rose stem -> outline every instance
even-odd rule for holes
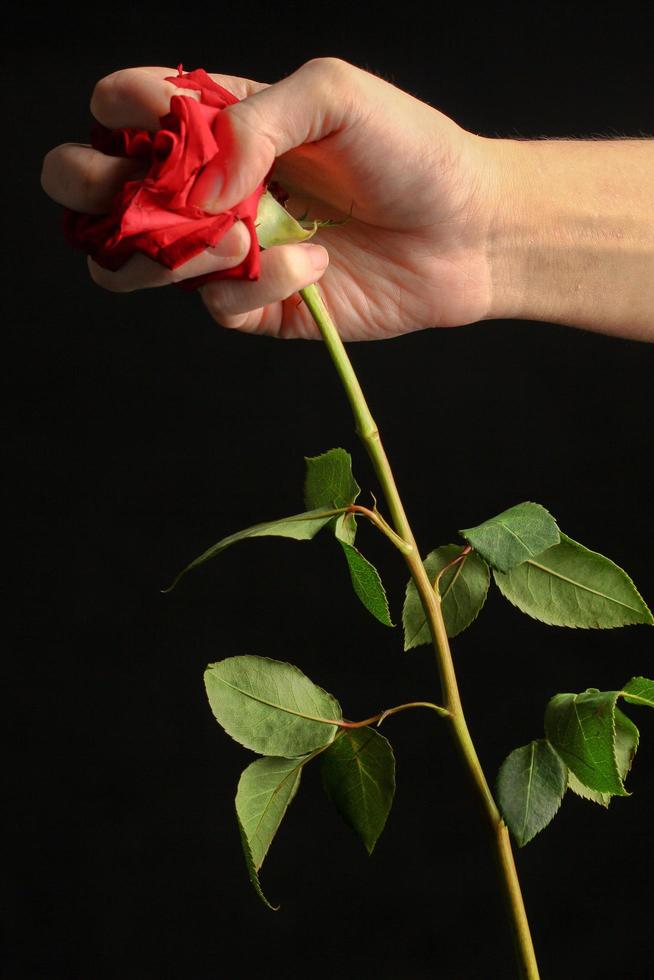
[[[404,557],[421,599],[432,637],[439,673],[443,700],[449,715],[448,719],[461,756],[477,790],[478,797],[491,829],[501,873],[501,879],[512,926],[517,960],[523,980],[539,980],[539,972],[507,828],[499,812],[485,777],[467,726],[461,703],[451,652],[442,614],[439,595],[434,591],[423,564],[396,485],[378,430],[342,341],[330,316],[317,285],[313,284],[301,290],[300,295],[305,302],[322,336],[345,390],[353,412],[356,431],[367,451],[385,496],[395,530],[407,545]]]

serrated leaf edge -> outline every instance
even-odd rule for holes
[[[544,512],[554,523],[559,533],[559,544],[560,542],[560,537],[562,533],[559,528],[556,520],[553,516],[550,511],[541,504],[537,502],[528,500],[529,501],[521,501],[517,504],[505,509],[505,511],[525,504],[529,504],[538,508]],[[462,530],[460,529],[458,533],[468,542],[468,538],[466,532],[475,530],[482,526],[495,520],[498,515],[494,518],[490,518],[480,524]],[[516,568],[530,559],[525,559],[508,569],[498,569],[506,574],[514,568]],[[541,551],[534,554],[530,557],[534,558],[548,550],[556,545],[551,545]],[[496,567],[487,559],[477,552],[489,566],[494,571]],[[507,531],[519,540],[523,547],[526,547],[520,538],[512,531],[505,527]],[[469,542],[473,548],[475,547]]]
[[[290,805],[295,798],[299,789],[303,767],[311,759],[324,750],[321,748],[303,757],[286,758],[277,756],[263,756],[248,765],[242,772],[237,785],[236,800],[237,814],[238,812],[238,800],[242,782],[245,775],[251,767],[266,759],[278,759],[282,761],[295,763],[294,768],[289,770],[284,778],[279,781],[274,792],[278,793],[285,780],[292,776],[294,781],[290,795],[269,843],[261,859],[255,867],[257,873],[261,868],[274,838]],[[257,831],[263,817],[260,816],[257,826]],[[243,824],[243,829],[249,841],[249,836]]]
[[[383,625],[394,628],[395,624],[392,622],[387,594],[380,575],[376,567],[353,545],[345,541],[341,538],[337,538],[343,549],[351,579],[353,590],[361,603],[368,612],[379,622]],[[382,619],[365,604],[354,586],[354,581],[352,573],[352,569],[347,558],[347,550],[348,548],[355,552],[369,567],[376,576],[381,592],[387,617],[387,621]]]
[[[621,713],[633,726],[636,736],[634,751],[624,776],[620,775],[618,764],[616,747],[617,735],[615,724],[615,711],[620,711],[617,705],[618,698],[623,694],[621,690],[614,702],[612,715],[613,743],[612,747],[615,767],[625,794],[619,794],[608,791],[600,791],[588,786],[564,763],[568,771],[568,777],[572,774],[580,785],[590,792],[598,794],[607,799],[600,801],[585,795],[578,789],[571,785],[568,778],[568,788],[578,797],[594,803],[608,809],[613,796],[629,796],[633,794],[625,789],[624,782],[631,770],[640,742],[640,731],[627,714]],[[553,745],[553,750],[557,752]]]
[[[543,616],[538,616],[526,611],[510,597],[506,595],[497,579],[498,574],[510,575],[512,571],[526,564],[534,564],[533,560],[529,559],[507,572],[501,572],[493,567],[492,570],[495,583],[503,597],[513,606],[525,615],[544,624],[569,629],[611,629],[624,628],[625,626],[654,625],[654,616],[642,597],[628,573],[613,561],[601,553],[593,551],[570,537],[561,531],[561,541],[566,540],[588,552],[605,560],[612,565],[626,577],[650,617],[650,621],[637,623],[617,624],[606,626],[593,626],[587,627],[574,624],[570,625],[557,623]],[[632,607],[625,607],[635,611]]]
[[[600,806],[605,809],[608,809],[612,796],[610,793],[602,793],[587,786],[566,766],[568,776],[567,785],[567,789],[580,799],[582,799]],[[570,783],[570,778],[571,774],[575,778],[581,787],[591,793],[597,793],[606,799],[598,800],[589,795],[586,795]]]
[[[303,456],[305,464],[317,461],[324,458],[334,452],[342,452],[347,456],[349,464],[349,472],[353,482],[357,488],[357,490],[351,502],[354,503],[361,493],[361,489],[352,471],[352,458],[350,453],[342,447],[333,447],[333,448],[315,456]],[[306,488],[308,473],[307,471],[303,484],[303,497],[306,506]]]
[[[245,858],[246,866],[250,880],[258,896],[269,909],[273,911],[278,911],[281,906],[272,905],[263,893],[256,868],[255,867],[248,839],[237,811],[236,816],[242,848]]]
[[[621,692],[619,691],[597,691],[597,693],[614,695],[610,719],[611,721],[612,741],[611,745],[614,768],[614,773],[617,777],[619,784],[624,793],[618,793],[607,790],[598,790],[594,787],[586,787],[600,793],[609,793],[610,796],[630,796],[632,794],[626,790],[623,780],[619,772],[616,750],[616,739],[615,712],[618,698]],[[555,746],[551,741],[547,735],[546,739],[568,769],[572,769],[559,753]],[[575,701],[582,694],[591,693],[595,693],[596,689],[588,688],[586,691],[573,694]],[[586,786],[588,785],[572,770],[579,782]],[[547,704],[549,705],[553,699],[559,695],[554,695]],[[571,692],[561,692],[564,693],[573,693]]]

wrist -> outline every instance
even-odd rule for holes
[[[486,319],[511,318],[561,323],[639,339],[654,338],[654,140],[536,140],[484,139],[489,189],[489,215],[486,254],[491,285],[491,298]]]

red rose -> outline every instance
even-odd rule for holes
[[[135,253],[140,252],[170,269],[174,269],[221,240],[237,219],[243,220],[252,238],[249,253],[237,267],[198,276],[176,283],[181,289],[192,290],[211,280],[231,278],[257,280],[260,272],[259,248],[254,223],[260,197],[264,192],[269,174],[248,198],[221,214],[210,214],[187,200],[201,170],[218,154],[225,154],[228,148],[219,146],[214,135],[214,124],[222,109],[238,101],[234,95],[213,81],[202,68],[184,75],[180,64],[177,75],[165,79],[180,87],[200,92],[200,97],[172,96],[169,113],[160,119],[161,129],[153,133],[143,129],[130,128],[110,129],[98,123],[91,131],[91,146],[107,155],[141,158],[149,170],[144,178],[126,182],[114,199],[108,215],[88,215],[65,209],[63,221],[64,234],[69,244],[86,252],[102,267],[116,272]],[[230,166],[226,155],[223,166]]]

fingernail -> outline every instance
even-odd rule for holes
[[[313,269],[317,271],[325,268],[329,262],[329,256],[327,250],[316,243],[304,243],[303,246],[308,252],[308,256]]]

